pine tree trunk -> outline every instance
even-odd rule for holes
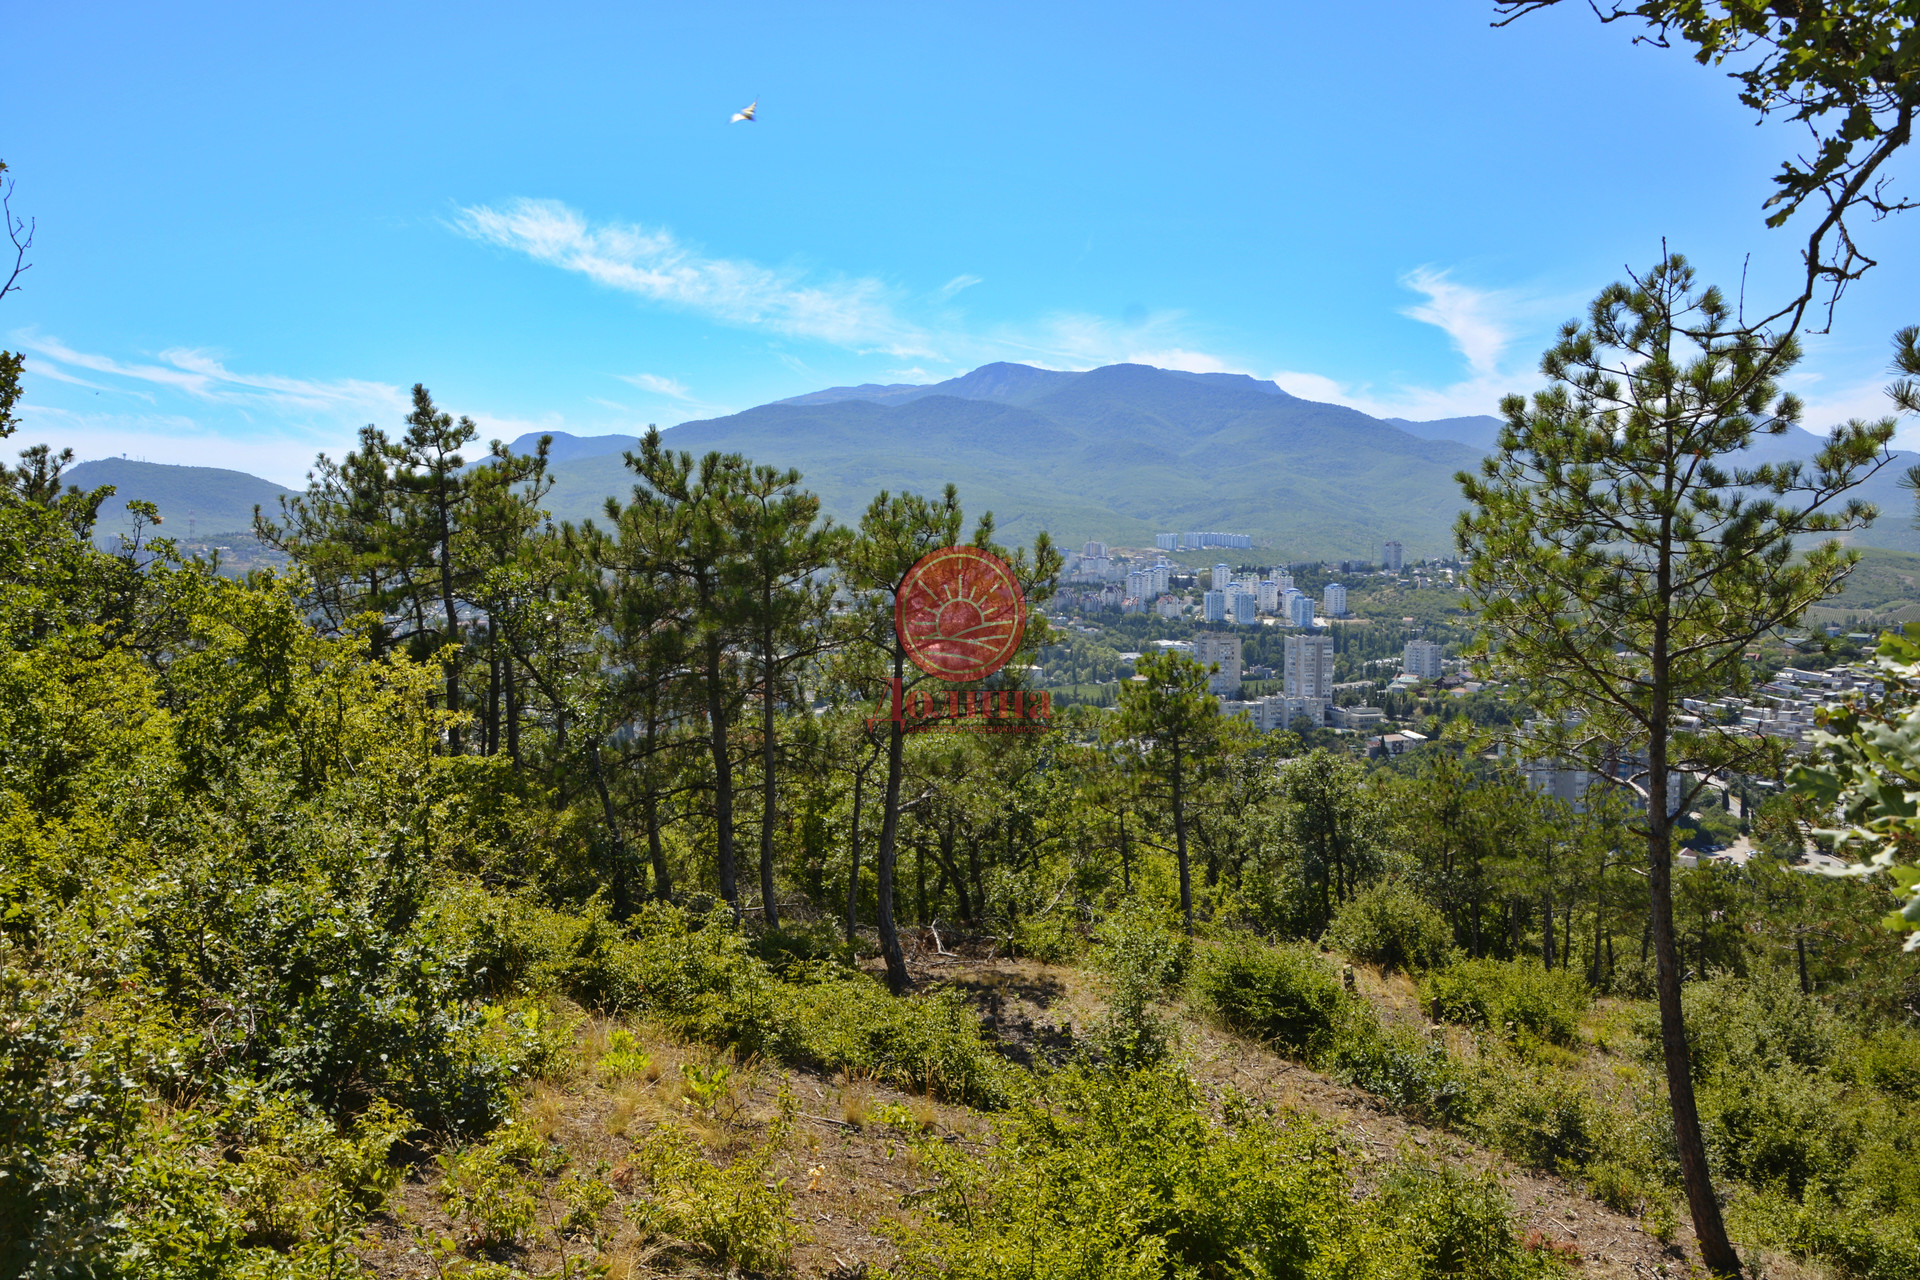
[[[717,856],[721,895],[733,908],[736,922],[740,916],[734,843],[733,784],[724,698],[721,682],[722,651],[718,639],[710,639],[706,645],[705,681],[709,732],[709,744],[715,771],[714,782]]]
[[[859,884],[862,801],[865,770],[861,769],[855,772],[851,804],[851,852],[846,914],[846,936],[850,946],[856,942],[858,888]]]
[[[652,772],[655,752],[657,748],[658,722],[650,706],[647,718],[646,764],[644,774],[643,809],[647,830],[650,859],[654,876],[656,897],[662,902],[671,901],[672,891],[671,880],[662,845],[658,812],[658,794]]]
[[[877,926],[885,959],[889,989],[897,996],[908,991],[910,982],[894,918],[894,877],[903,763],[904,729],[897,717],[891,722],[888,750],[888,770],[883,811],[883,823],[878,854]],[[902,686],[904,659],[897,649],[893,661],[895,689]]]
[[[760,837],[759,864],[764,916],[768,928],[778,928],[779,922],[774,873],[774,826],[777,816],[776,721],[774,701],[774,676],[772,668],[772,635],[762,636],[763,711],[762,728],[763,810]]]
[[[603,809],[603,816],[608,828],[613,864],[611,881],[613,914],[616,920],[624,921],[632,915],[632,900],[627,851],[603,771],[598,738],[590,738],[587,751],[590,777]]]
[[[1656,691],[1654,721],[1649,738],[1648,835],[1649,847],[1650,926],[1656,963],[1662,1042],[1678,1159],[1703,1264],[1716,1276],[1738,1277],[1742,1265],[1728,1237],[1713,1187],[1695,1097],[1683,1014],[1680,967],[1673,922],[1671,824],[1668,791],[1665,714]],[[1663,655],[1656,649],[1655,681],[1661,681]]]
[[[1172,797],[1182,909],[1186,931],[1191,936],[1194,930],[1194,923],[1183,788],[1183,763],[1180,744],[1176,739],[1171,745],[1173,753]]]

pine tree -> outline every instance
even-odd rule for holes
[[[1631,787],[1642,803],[1663,1044],[1679,1161],[1704,1262],[1719,1275],[1740,1271],[1711,1186],[1689,1067],[1674,930],[1671,869],[1674,820],[1717,772],[1777,772],[1782,742],[1712,725],[1683,726],[1681,700],[1737,694],[1748,686],[1747,648],[1837,589],[1857,558],[1829,536],[1867,524],[1873,508],[1843,496],[1885,462],[1893,421],[1837,427],[1812,464],[1741,465],[1738,456],[1760,434],[1784,434],[1800,415],[1797,400],[1777,393],[1777,380],[1797,359],[1796,342],[1740,323],[1717,289],[1697,290],[1686,262],[1670,254],[1643,278],[1609,287],[1593,302],[1586,325],[1570,321],[1541,364],[1551,386],[1532,397],[1508,396],[1498,446],[1478,473],[1459,476],[1469,505],[1455,528],[1482,628],[1477,657],[1490,674],[1519,686],[1539,714],[1510,743],[1532,758],[1573,762]]]

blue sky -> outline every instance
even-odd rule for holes
[[[1493,411],[1502,392],[1534,388],[1539,349],[1598,287],[1657,256],[1663,236],[1715,278],[1767,303],[1791,288],[1798,236],[1763,228],[1766,177],[1796,138],[1752,121],[1722,74],[1598,25],[1581,5],[1490,30],[1490,2],[1383,0],[1356,5],[637,5],[27,6],[11,11],[0,103],[0,151],[18,182],[15,210],[38,219],[34,269],[0,307],[0,341],[28,352],[27,439],[160,461],[232,466],[295,484],[317,450],[340,451],[364,421],[397,427],[413,381],[504,438],[537,428],[596,434],[706,417],[837,383],[935,380],[999,358],[1074,369],[1122,360],[1270,376],[1295,393],[1415,418]],[[1917,321],[1914,215],[1864,232],[1883,265],[1851,293],[1796,378],[1814,426],[1881,412],[1890,333]],[[757,97],[759,121],[729,125],[727,116]]]

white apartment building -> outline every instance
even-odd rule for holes
[[[1264,733],[1291,729],[1298,720],[1305,719],[1316,728],[1325,726],[1327,704],[1324,700],[1293,697],[1280,694],[1251,700],[1234,706],[1228,713],[1246,716],[1258,731]]]
[[[1426,679],[1437,679],[1442,675],[1443,646],[1430,641],[1417,639],[1408,642],[1403,651],[1403,673]]]
[[[1311,597],[1296,590],[1290,589],[1284,594],[1282,612],[1289,626],[1304,629],[1311,629],[1314,625],[1314,603]]]
[[[1329,716],[1333,727],[1346,729],[1365,730],[1379,727],[1384,722],[1384,712],[1381,708],[1363,705],[1344,707],[1335,706],[1330,709]]]
[[[1402,543],[1396,540],[1391,540],[1384,543],[1382,556],[1383,566],[1387,571],[1397,574],[1403,571],[1404,565],[1404,548]]]
[[[1155,545],[1157,549],[1164,551],[1177,550],[1179,543],[1179,535],[1175,533],[1155,534]]]
[[[1284,643],[1283,690],[1287,696],[1330,700],[1334,674],[1333,638],[1329,635],[1299,634],[1287,636]]]
[[[1281,593],[1279,583],[1271,578],[1258,583],[1257,606],[1261,613],[1272,614],[1278,612]]]
[[[1194,656],[1203,668],[1217,663],[1219,670],[1209,678],[1209,691],[1217,695],[1229,696],[1238,695],[1241,684],[1241,643],[1238,636],[1230,633],[1201,633],[1194,638]]]
[[[1225,622],[1227,615],[1227,598],[1225,592],[1217,590],[1209,590],[1203,594],[1203,619],[1207,622]]]
[[[1159,598],[1154,607],[1155,612],[1163,618],[1176,619],[1182,615],[1183,609],[1182,602],[1175,596],[1162,594]]]
[[[1211,587],[1216,590],[1226,590],[1232,582],[1231,566],[1221,563],[1213,566],[1211,577]]]
[[[1345,617],[1347,613],[1347,590],[1342,584],[1328,584],[1323,591],[1323,607],[1329,617]]]
[[[1252,594],[1242,591],[1234,595],[1232,601],[1232,620],[1238,625],[1251,625],[1257,621],[1257,597]]]

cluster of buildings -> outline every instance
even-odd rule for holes
[[[1202,621],[1247,625],[1256,622],[1260,616],[1277,616],[1283,625],[1310,630],[1323,625],[1316,616],[1314,599],[1294,587],[1291,575],[1281,571],[1264,578],[1256,574],[1235,575],[1227,564],[1215,564],[1211,578],[1212,588],[1202,596]],[[1331,583],[1322,590],[1321,608],[1327,617],[1347,617],[1346,587]]]
[[[1155,546],[1164,551],[1209,549],[1207,548],[1250,549],[1252,545],[1251,535],[1211,532],[1183,532],[1155,534]]]
[[[1816,713],[1853,692],[1880,693],[1883,685],[1871,667],[1849,663],[1823,672],[1784,667],[1746,698],[1728,696],[1716,700],[1682,699],[1683,714],[1678,720],[1679,728],[1696,730],[1703,727],[1741,725],[1755,733],[1782,738],[1800,746],[1816,727]]]

